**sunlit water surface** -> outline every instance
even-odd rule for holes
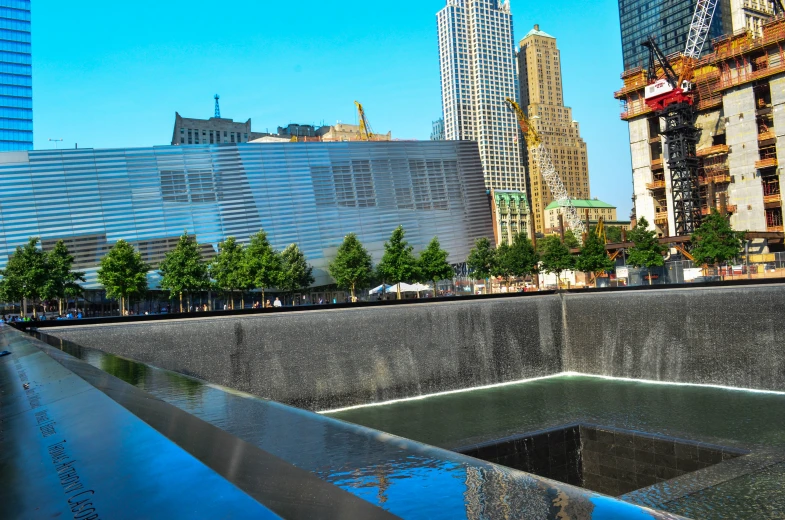
[[[785,450],[785,395],[758,393],[702,387],[651,384],[578,376],[562,376],[530,382],[330,413],[328,416],[448,449],[515,434],[581,421],[751,449]],[[289,408],[242,394],[102,352],[62,342],[57,347],[109,373],[333,483],[402,517],[466,517],[501,514],[487,498],[512,479],[521,488],[537,485],[505,470],[479,471],[464,464],[395,448],[395,439],[381,435],[375,439],[349,428],[338,428],[327,420],[314,425],[313,415],[302,412],[299,421]],[[775,464],[764,470],[663,505],[663,509],[697,519],[785,519],[785,464]],[[548,504],[532,502],[531,495],[506,496],[504,507],[523,508],[534,518],[547,513]],[[620,518],[617,503],[595,499],[593,518]],[[360,466],[348,461],[364,461]]]

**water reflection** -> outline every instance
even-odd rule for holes
[[[100,368],[106,372],[135,386],[140,386],[144,381],[148,370],[148,366],[115,356],[105,356],[100,358]]]
[[[614,499],[601,497],[572,488],[534,478],[526,474],[480,462],[468,465],[464,458],[455,454],[412,443],[398,437],[209,385],[190,378],[52,338],[40,337],[55,346],[101,369],[221,428],[271,453],[403,518],[456,518],[479,519],[514,518],[539,519],[642,518],[669,518]]]

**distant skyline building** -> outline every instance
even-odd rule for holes
[[[615,226],[629,231],[630,225],[630,220],[617,220],[617,207],[596,199],[588,200],[571,199],[571,203],[576,209],[583,220],[585,221],[587,212],[589,217],[589,224],[597,224],[601,217],[605,226]],[[560,233],[561,229],[560,226],[559,215],[565,215],[564,209],[565,205],[557,201],[552,201],[546,208],[546,234]],[[565,216],[563,219],[565,230],[569,228]]]
[[[31,0],[0,0],[0,151],[33,150],[32,66],[31,49]]]
[[[518,124],[514,113],[505,103],[506,98],[517,100],[519,95],[512,19],[509,0],[447,0],[446,6],[437,13],[438,37],[445,136],[446,140],[472,140],[478,143],[485,176],[485,184],[488,189],[525,194],[525,173],[520,154]],[[509,239],[514,233],[525,229],[525,218],[516,221],[514,231],[508,218],[503,220],[497,205],[495,233],[497,241]],[[523,215],[529,214],[526,207]]]
[[[171,145],[200,144],[243,143],[249,142],[267,135],[266,133],[251,132],[251,118],[244,123],[235,122],[231,119],[212,117],[208,119],[183,118],[177,111]]]
[[[432,130],[430,140],[445,140],[444,118],[441,118],[432,122]]]
[[[340,123],[330,126],[322,126],[316,130],[316,134],[322,141],[329,142],[358,141],[363,141],[363,134],[359,125]],[[389,130],[386,134],[378,133],[373,134],[372,141],[392,141],[392,135]]]
[[[557,46],[556,38],[540,30],[538,24],[521,40],[518,56],[518,66],[520,77],[520,98],[522,108],[539,132],[570,198],[590,199],[590,190],[586,142],[581,137],[578,122],[573,120],[571,108],[564,106],[560,51]],[[530,203],[533,227],[536,233],[546,233],[549,225],[545,218],[546,207],[554,200],[549,186],[545,183],[536,163],[530,154],[523,153],[528,162]]]
[[[625,70],[640,66],[646,68],[648,64],[648,50],[642,47],[641,43],[651,35],[655,35],[658,45],[666,55],[677,52],[683,52],[694,12],[697,0],[619,0],[619,12],[621,28],[623,63]],[[731,3],[746,4],[770,4],[769,0],[719,0],[709,35],[709,40],[731,32],[732,23],[731,10]],[[711,50],[711,45],[705,45],[704,54]]]

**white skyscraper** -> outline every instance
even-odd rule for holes
[[[445,138],[449,140],[474,140],[478,142],[485,175],[486,187],[495,191],[508,191],[520,195],[526,192],[525,171],[520,158],[519,131],[514,113],[505,103],[506,98],[517,100],[519,96],[515,45],[509,1],[491,0],[447,0],[447,5],[437,14]],[[522,213],[528,214],[528,205],[518,208],[517,203],[526,197],[516,196],[515,209],[520,218],[509,219],[510,211],[501,211],[508,208],[496,208],[497,220],[497,240],[508,238],[517,231],[524,231]],[[502,204],[509,203],[508,197],[502,197]]]

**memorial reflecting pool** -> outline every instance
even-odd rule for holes
[[[693,474],[712,471],[713,484],[683,492],[688,475],[678,480],[681,491],[660,487],[632,493],[626,499],[696,519],[784,518],[785,507],[785,395],[703,387],[645,383],[580,376],[560,376],[523,383],[327,413],[328,416],[447,449],[454,449],[533,431],[581,423],[659,435],[752,452]],[[425,451],[415,456],[396,451],[394,437],[379,436],[385,440],[384,449],[354,436],[349,429],[334,428],[328,421],[306,432],[297,421],[279,419],[284,407],[258,405],[258,399],[129,360],[64,342],[56,346],[75,356],[280,457],[401,516],[429,517],[418,496],[428,496],[437,513],[453,512],[455,517],[471,517],[472,507],[492,507],[482,496],[510,478],[520,486],[536,485],[503,468],[476,476],[486,487],[474,490],[467,487],[475,468],[433,457]],[[523,508],[536,516],[546,505],[527,502],[523,496],[520,503],[513,501],[507,506]],[[594,518],[603,518],[603,508],[618,508],[615,502],[595,500]],[[363,466],[346,465],[346,446],[351,446]]]
[[[656,507],[695,519],[785,518],[785,395],[708,387],[645,383],[584,376],[560,376],[518,384],[450,394],[377,406],[371,406],[331,413],[331,416],[437,446],[453,449],[527,432],[579,422],[589,423],[750,450],[762,459],[757,470],[663,504],[656,496],[646,497]]]

